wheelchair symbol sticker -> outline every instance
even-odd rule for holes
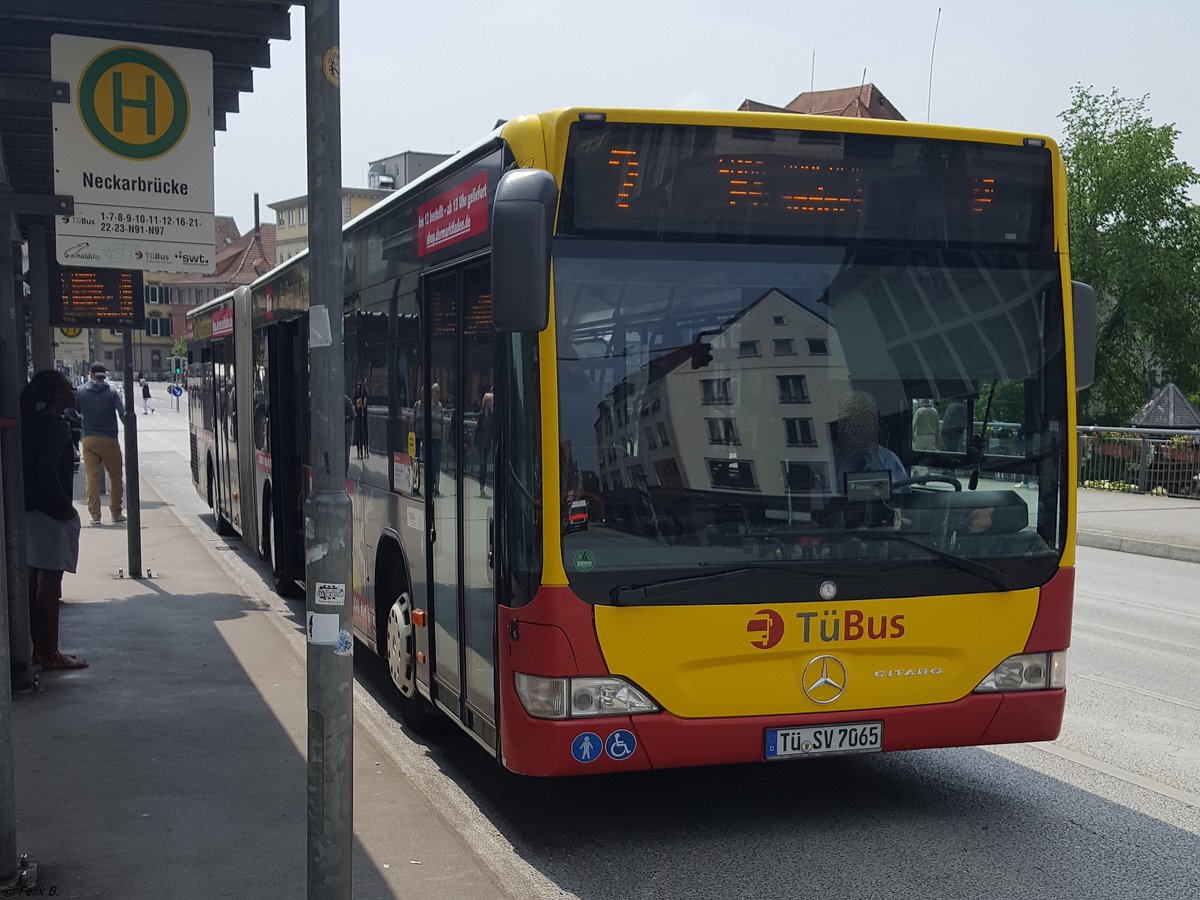
[[[637,741],[633,733],[627,730],[620,729],[609,735],[604,746],[606,754],[615,761],[621,761],[631,756],[636,749]]]
[[[591,732],[584,732],[575,737],[571,746],[572,755],[576,761],[585,764],[595,761],[599,756],[602,743],[598,735]]]

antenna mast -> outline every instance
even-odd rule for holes
[[[927,96],[927,124],[930,120],[931,102],[934,61],[934,56],[936,49],[936,43],[938,31],[940,24],[941,9],[939,6],[935,24],[935,28],[931,52],[928,93]]]
[[[812,113],[814,100],[813,95],[815,88],[815,46],[812,52],[812,59],[810,75],[810,88],[809,113]]]

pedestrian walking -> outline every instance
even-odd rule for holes
[[[912,445],[914,450],[932,451],[939,449],[940,439],[940,422],[938,413],[931,399],[922,399],[913,415],[912,428]]]
[[[962,452],[966,449],[964,440],[967,426],[967,408],[964,402],[955,400],[948,405],[941,419],[942,449],[954,452]]]
[[[109,480],[109,504],[112,523],[126,522],[123,510],[122,453],[117,437],[118,417],[125,414],[124,403],[107,381],[107,370],[103,364],[96,363],[91,366],[91,381],[76,393],[76,401],[82,420],[82,454],[86,477],[86,497],[92,525],[101,524],[99,487],[102,467],[107,473]]]
[[[445,414],[445,409],[441,401],[441,390],[439,384],[435,383],[431,386],[431,396],[429,412],[430,426],[429,468],[427,478],[431,496],[440,498],[440,474],[442,449],[446,423]]]
[[[143,378],[140,383],[141,389],[143,408],[143,414],[148,415],[154,411],[150,406],[151,392],[148,382]]]
[[[484,498],[488,497],[486,490],[489,468],[489,463],[493,450],[494,424],[494,395],[490,392],[485,392],[482,398],[481,407],[476,420],[473,441],[478,460],[478,497]]]
[[[37,372],[22,392],[20,399],[25,498],[26,562],[28,569],[31,635],[33,644],[33,661],[44,670],[67,670],[87,667],[87,662],[59,650],[59,607],[64,572],[76,572],[79,549],[80,521],[73,504],[74,453],[70,425],[64,413],[76,405],[76,391],[67,377],[53,369]]]
[[[369,457],[368,442],[368,421],[367,417],[369,396],[365,381],[359,381],[355,388],[353,398],[353,441],[358,459],[363,459]]]

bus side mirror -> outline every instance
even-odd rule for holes
[[[492,243],[491,276],[493,326],[497,332],[539,332],[547,328],[549,312],[551,237],[558,193],[557,183],[549,172],[539,169],[515,169],[502,174],[496,189],[491,224]]]
[[[1074,350],[1076,391],[1082,390],[1092,386],[1094,382],[1097,341],[1097,301],[1094,289],[1087,284],[1073,281],[1071,298],[1074,328]]]

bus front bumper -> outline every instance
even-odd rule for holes
[[[512,771],[533,776],[569,776],[764,761],[767,729],[859,722],[883,722],[883,752],[1053,740],[1061,729],[1066,692],[1062,689],[992,694],[973,694],[951,703],[893,709],[868,709],[805,715],[702,719],[684,719],[665,713],[591,719],[547,720],[530,717],[516,704],[502,729],[502,763]]]

